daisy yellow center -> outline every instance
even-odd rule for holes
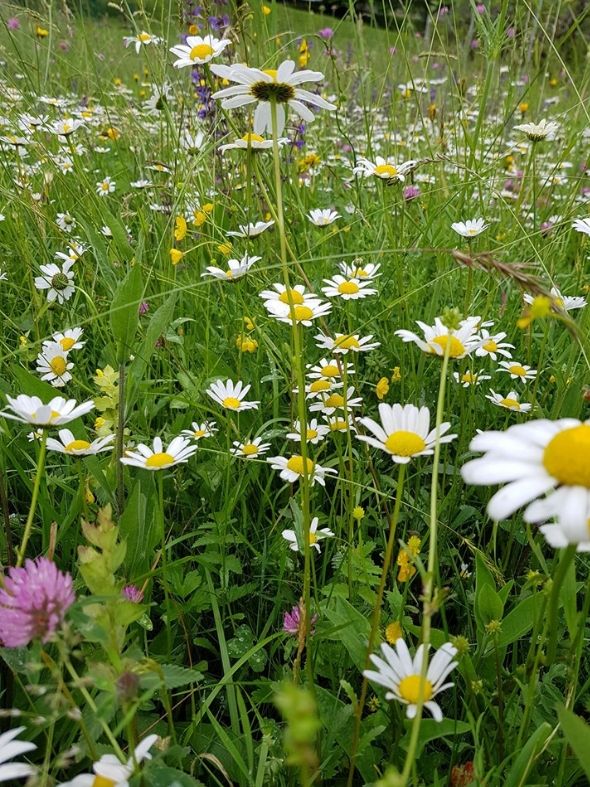
[[[311,393],[316,393],[329,390],[332,385],[326,380],[319,379],[310,384],[309,389]]]
[[[316,534],[311,532],[309,534],[309,544],[312,545],[317,543],[318,542],[318,538]]]
[[[304,298],[302,294],[296,290],[292,289],[287,289],[280,294],[278,300],[283,303],[288,304],[290,303],[294,305],[303,304],[304,302]]]
[[[511,365],[509,368],[510,373],[514,375],[521,376],[521,377],[526,376],[526,370],[522,365],[514,364],[516,365]]]
[[[357,268],[354,274],[356,278],[365,278],[368,276],[368,272],[364,269],[360,268]]]
[[[295,89],[288,83],[260,81],[253,84],[249,87],[250,92],[257,100],[265,102],[270,102],[274,101],[278,104],[286,103],[295,98]],[[276,78],[276,72],[270,74],[270,70],[265,71],[275,80]]]
[[[389,435],[385,443],[385,447],[393,454],[399,456],[407,457],[415,455],[423,451],[426,446],[425,441],[417,433],[404,430],[399,430]]]
[[[339,294],[354,294],[358,293],[360,289],[357,283],[352,281],[346,281],[339,284],[338,289]]]
[[[468,228],[466,232],[466,234],[470,236],[474,236],[478,234],[478,230],[473,228]]]
[[[214,52],[213,48],[207,44],[203,43],[195,46],[191,49],[189,56],[190,60],[201,59],[212,56]]]
[[[311,440],[316,438],[318,436],[318,432],[316,429],[308,428],[306,432],[306,436],[307,440]]]
[[[344,404],[344,400],[343,396],[337,393],[332,393],[325,401],[325,407],[342,407]]]
[[[302,456],[298,455],[294,455],[287,461],[287,469],[299,475],[304,475],[304,460]],[[311,459],[307,458],[305,468],[306,466],[307,475],[312,475],[315,465]]]
[[[477,378],[471,372],[467,372],[462,375],[461,380],[462,382],[471,384],[475,382]]]
[[[330,431],[343,431],[347,430],[348,426],[347,422],[343,420],[337,420],[330,423]]]
[[[341,349],[359,349],[360,345],[359,341],[353,336],[342,336],[335,342],[335,346]]]
[[[482,345],[482,348],[488,352],[495,352],[497,349],[497,342],[491,339],[487,341]]]
[[[195,432],[194,430],[193,436],[198,439],[204,437],[206,434],[207,433],[203,430],[196,430]]]
[[[245,444],[242,449],[242,453],[246,456],[252,456],[257,454],[258,452],[258,448],[256,445],[252,444]]]
[[[246,133],[241,139],[248,144],[250,144],[253,142],[264,142],[264,138],[256,133]]]
[[[411,675],[402,679],[399,684],[398,691],[401,697],[409,703],[414,704],[418,703],[421,698],[423,702],[429,701],[433,695],[432,684],[428,679],[424,679],[419,675]]]
[[[225,408],[232,409],[239,409],[240,405],[240,401],[237,397],[229,396],[223,399],[222,404]]]
[[[391,178],[395,177],[397,174],[397,168],[390,164],[381,164],[376,166],[374,171],[376,175],[381,177],[384,176]]]
[[[431,340],[431,343],[438,345],[443,351],[443,353],[446,352],[447,345],[450,341],[449,357],[454,358],[465,354],[466,350],[462,342],[454,336],[442,335]]]
[[[50,360],[49,365],[51,369],[55,374],[59,376],[63,375],[66,370],[67,364],[66,360],[60,356],[58,356]]]
[[[164,452],[159,452],[153,454],[146,459],[146,467],[162,468],[169,465],[174,463],[174,458],[171,454]]]
[[[73,346],[76,342],[76,340],[72,338],[68,337],[63,337],[59,342],[59,343],[64,351],[69,351]]]
[[[77,439],[72,441],[65,445],[65,449],[67,452],[71,452],[83,450],[87,450],[90,446],[90,442],[83,440],[79,440]]]
[[[295,321],[302,321],[311,319],[314,315],[313,311],[310,307],[303,305],[297,305],[292,308]]]
[[[56,419],[61,417],[61,413],[57,411],[53,410],[52,409],[50,416],[51,420]]]
[[[500,404],[504,405],[506,407],[513,409],[520,409],[520,403],[516,399],[508,397],[510,398],[504,398],[500,400]]]
[[[92,783],[92,787],[116,787],[116,782],[113,780],[101,775],[96,775]]]
[[[145,32],[143,32],[138,35],[138,40],[143,43],[145,43],[151,40],[151,35]]]
[[[561,483],[572,486],[581,486],[590,489],[590,424],[582,424],[575,427],[564,430],[555,435],[545,448],[542,461],[547,472]]]
[[[334,364],[328,364],[321,369],[321,373],[323,377],[338,377],[340,373],[338,366]]]

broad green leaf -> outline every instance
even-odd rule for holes
[[[336,597],[324,605],[323,610],[326,616],[334,628],[325,634],[326,638],[339,640],[344,645],[356,667],[360,670],[364,669],[370,624],[367,617],[363,615],[346,600],[340,597]]]
[[[157,671],[152,671],[143,675],[141,679],[142,689],[156,688],[163,685],[168,689],[174,689],[186,685],[200,682],[203,678],[202,673],[197,670],[186,668],[172,664],[164,664],[160,666],[161,672]]]
[[[154,313],[149,322],[143,342],[139,351],[137,352],[129,370],[129,376],[135,381],[140,381],[144,374],[150,359],[154,351],[157,340],[163,333],[172,320],[176,298],[176,293],[173,293]]]
[[[143,283],[140,265],[134,265],[129,271],[119,286],[111,304],[110,315],[111,330],[117,346],[117,360],[119,364],[124,363],[128,356],[136,333],[139,317],[139,307],[143,291]]]
[[[532,735],[520,751],[509,772],[502,787],[524,787],[528,784],[527,777],[536,759],[542,750],[552,730],[551,725],[545,721]]]
[[[498,639],[498,646],[503,647],[510,644],[520,638],[531,629],[539,612],[543,600],[541,594],[535,594],[519,602],[504,618],[502,622],[502,627]]]
[[[571,711],[563,706],[558,707],[558,717],[565,737],[568,743],[571,747],[587,777],[590,781],[590,726]]]
[[[476,595],[476,609],[480,619],[486,624],[493,620],[501,621],[503,612],[503,603],[498,593],[488,585],[483,585],[478,595]]]
[[[202,782],[187,774],[174,768],[155,763],[148,768],[144,770],[143,777],[149,787],[206,787]]]
[[[444,719],[440,722],[427,718],[423,718],[420,724],[420,730],[418,738],[418,744],[416,756],[420,756],[425,745],[431,741],[446,737],[451,737],[457,735],[463,735],[471,731],[471,726],[467,722],[450,719]],[[400,742],[400,746],[404,749],[408,748],[411,732],[411,725],[404,737]]]
[[[480,631],[484,631],[486,624],[495,617],[499,619],[502,613],[501,608],[498,617],[493,614],[498,608],[498,602],[501,607],[502,602],[496,591],[496,585],[493,577],[479,552],[476,556],[476,579],[475,602],[474,610],[477,624]],[[494,600],[497,596],[498,601]]]

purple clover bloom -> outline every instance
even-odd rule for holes
[[[143,591],[139,588],[134,585],[128,585],[122,588],[122,594],[125,599],[137,604],[139,604],[143,601],[144,595]]]
[[[294,606],[290,612],[285,612],[283,622],[283,631],[297,637],[298,637],[302,620],[302,601],[298,605]],[[310,634],[314,634],[314,627],[318,618],[317,614],[312,616],[310,623]]]

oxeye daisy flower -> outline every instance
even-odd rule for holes
[[[85,125],[84,121],[79,119],[66,118],[55,122],[48,129],[55,135],[63,137],[68,137],[81,127]]]
[[[328,528],[322,528],[318,530],[319,521],[318,517],[313,517],[310,524],[309,533],[309,545],[315,549],[319,553],[321,552],[320,541],[326,538],[334,537],[336,535]],[[302,544],[303,538],[302,534],[298,535],[294,529],[286,529],[281,532],[283,537],[289,544],[289,548],[294,551],[303,553],[304,549]]]
[[[55,387],[62,387],[72,379],[71,370],[74,366],[73,362],[68,361],[68,354],[62,348],[61,344],[55,343],[47,343],[43,348],[36,361],[36,371],[41,375],[41,379],[49,382]]]
[[[230,451],[231,455],[243,457],[247,459],[255,459],[264,454],[267,453],[271,446],[271,443],[264,443],[262,437],[257,437],[249,441],[242,442],[238,441],[233,441],[233,447]]]
[[[60,572],[52,561],[44,557],[33,560],[27,559],[23,568],[10,568],[0,588],[0,643],[6,648],[24,647],[36,638],[47,643],[62,623],[66,613],[75,600],[72,578],[69,574]]]
[[[50,302],[57,301],[58,305],[63,303],[71,298],[75,291],[74,283],[74,274],[71,269],[74,264],[75,260],[67,260],[60,266],[54,263],[50,263],[45,265],[41,265],[40,268],[42,275],[35,278],[34,282],[35,286],[38,290],[47,290],[47,300]]]
[[[585,298],[581,296],[567,297],[569,296],[563,296],[559,289],[552,287],[550,293],[553,304],[557,309],[568,312],[582,308],[586,306],[587,302]],[[529,305],[533,305],[535,298],[531,294],[524,294],[523,299]]]
[[[118,758],[110,754],[102,755],[98,761],[93,764],[93,774],[81,774],[77,776],[70,782],[62,783],[59,787],[129,787],[129,781],[139,765],[145,760],[150,760],[152,756],[149,751],[159,738],[155,733],[143,739],[135,748],[133,755],[126,763],[122,763]]]
[[[559,124],[553,121],[547,121],[546,119],[542,119],[539,123],[527,123],[514,126],[514,129],[522,132],[533,142],[538,142],[547,139],[553,139],[559,129]]]
[[[153,439],[153,449],[144,444],[139,444],[135,451],[127,450],[120,460],[124,464],[153,471],[167,469],[181,463],[185,463],[197,452],[197,446],[191,443],[189,439],[181,436],[176,436],[165,450],[160,436]]]
[[[514,391],[510,391],[505,398],[500,394],[490,389],[490,394],[485,396],[487,399],[497,406],[517,412],[521,412],[525,413],[530,412],[533,404],[520,402],[520,396]]]
[[[67,212],[63,213],[57,213],[56,220],[57,226],[65,232],[71,232],[75,229],[77,224],[76,220],[72,215]]]
[[[272,125],[271,102],[275,102],[277,122],[276,135],[280,135],[284,129],[287,108],[291,108],[301,119],[307,122],[313,121],[315,116],[306,104],[330,111],[336,109],[335,105],[315,94],[298,86],[306,82],[318,82],[324,79],[324,74],[309,70],[295,71],[295,62],[286,60],[275,69],[261,69],[240,65],[229,66],[212,65],[211,70],[214,74],[237,84],[214,93],[212,98],[222,100],[222,106],[227,109],[231,109],[257,103],[254,115],[253,129],[255,134],[261,135],[266,131],[273,133]]]
[[[208,266],[205,272],[200,275],[203,277],[211,276],[219,280],[234,281],[246,275],[250,269],[262,257],[245,255],[241,260],[231,259],[227,260],[227,269],[223,270],[214,266]]]
[[[473,372],[468,370],[463,373],[453,372],[453,376],[456,382],[462,385],[462,387],[466,388],[479,385],[484,381],[490,380],[491,376],[485,374],[484,370],[480,370],[479,372]]]
[[[304,458],[300,455],[293,455],[288,458],[280,456],[268,457],[267,461],[273,469],[280,471],[280,477],[289,483],[293,483],[299,480],[306,474],[312,486],[317,481],[321,486],[325,486],[325,474],[337,474],[337,470],[330,468],[326,468],[321,466],[307,456],[304,464]]]
[[[399,464],[406,464],[413,458],[418,456],[433,455],[436,442],[436,429],[430,430],[430,413],[427,407],[419,408],[410,404],[405,405],[381,403],[378,408],[381,424],[368,417],[358,419],[359,423],[374,435],[357,435],[358,439],[386,452],[392,457],[393,461]],[[438,440],[441,443],[449,443],[458,436],[454,434],[447,435],[451,423],[441,423]]]
[[[214,57],[218,57],[232,43],[230,39],[219,40],[211,35],[207,35],[203,37],[199,36],[187,36],[185,44],[176,45],[169,50],[178,58],[173,64],[175,68],[192,67],[196,65],[202,65],[211,61]]]
[[[512,356],[508,349],[514,349],[514,345],[503,341],[507,335],[504,331],[492,336],[487,329],[481,328],[480,334],[481,344],[475,349],[475,356],[482,357],[490,356],[492,360],[497,361],[497,356],[500,355],[510,359]]]
[[[213,436],[218,430],[214,421],[211,421],[200,424],[197,422],[192,422],[191,429],[182,430],[181,434],[186,436],[196,441],[205,438]]]
[[[49,437],[47,440],[47,449],[74,456],[85,456],[94,455],[111,449],[111,444],[115,437],[114,433],[90,442],[86,440],[75,438],[72,432],[66,428],[58,432],[59,440]]]
[[[35,773],[35,768],[27,763],[15,762],[6,762],[15,757],[36,749],[36,745],[29,741],[21,741],[16,738],[26,728],[22,726],[6,731],[0,735],[0,782],[9,781],[26,777]]]
[[[100,196],[106,196],[114,192],[116,187],[116,183],[110,176],[106,176],[102,181],[96,183],[96,193]]]
[[[370,281],[361,281],[360,279],[348,278],[338,274],[331,279],[324,279],[324,283],[328,285],[322,288],[322,292],[328,297],[333,297],[340,298],[344,300],[353,300],[362,299],[371,295],[377,294],[377,290],[369,286]]]
[[[260,134],[248,133],[241,138],[230,143],[219,146],[219,150],[222,154],[228,150],[249,150],[253,152],[264,150],[272,150],[273,146],[273,139],[264,139]],[[278,138],[279,147],[289,143],[289,138]]]
[[[329,350],[334,354],[346,354],[349,352],[357,353],[370,351],[380,346],[380,342],[372,342],[373,335],[362,337],[358,334],[344,334],[336,333],[334,338],[321,333],[314,337],[318,347]]]
[[[572,224],[572,228],[581,233],[588,235],[590,235],[590,218],[586,218],[580,219],[580,218],[574,220]]]
[[[394,651],[387,643],[382,643],[381,648],[382,659],[373,654],[370,658],[377,670],[366,670],[362,673],[367,679],[387,689],[385,696],[387,700],[397,700],[407,706],[406,716],[411,719],[415,717],[420,700],[436,721],[441,722],[443,717],[440,706],[432,699],[442,691],[455,685],[444,681],[457,664],[454,659],[458,651],[452,644],[446,643],[439,648],[429,663],[426,675],[422,678],[423,661],[425,657],[424,646],[419,645],[413,660],[403,639],[399,638],[396,642]]]
[[[455,359],[460,359],[469,355],[481,345],[481,338],[476,331],[482,318],[478,317],[469,317],[461,321],[458,329],[447,328],[439,317],[435,318],[434,327],[417,320],[418,326],[423,330],[424,339],[409,330],[398,330],[394,333],[405,342],[414,342],[423,352],[443,357],[447,346],[450,342],[449,357]]]
[[[61,397],[55,397],[45,405],[39,397],[21,394],[15,398],[7,396],[9,411],[5,410],[0,413],[6,418],[38,426],[57,426],[64,425],[89,412],[94,408],[94,401],[88,401],[77,406],[75,399],[67,400]]]
[[[525,504],[524,518],[526,522],[541,522],[557,514],[566,527],[588,525],[587,513],[590,501],[590,421],[582,422],[576,419],[565,418],[554,421],[544,419],[511,426],[504,432],[482,432],[473,439],[470,446],[472,451],[485,453],[482,457],[470,461],[461,468],[465,483],[478,485],[507,484],[490,499],[487,508],[488,514],[496,521],[506,519]]]
[[[451,224],[451,228],[458,234],[466,238],[472,238],[477,236],[490,226],[486,224],[483,218],[472,220],[468,220],[464,222],[456,222]]]
[[[317,297],[314,293],[305,292],[305,285],[298,285],[288,288],[284,285],[279,283],[272,284],[273,290],[264,290],[259,293],[259,297],[263,299],[266,307],[268,302],[272,302],[276,301],[287,306],[291,304],[296,305],[303,305],[309,300],[317,301]]]
[[[527,381],[536,379],[537,374],[537,370],[532,369],[530,366],[521,364],[512,360],[508,361],[500,361],[499,367],[497,371],[502,372],[507,372],[512,380],[519,380],[526,384]]]
[[[350,264],[343,261],[339,263],[339,268],[342,275],[348,278],[351,278],[365,280],[371,280],[380,276],[380,264],[375,264],[371,263],[363,264],[362,261],[357,259]]]
[[[224,382],[221,380],[217,380],[210,385],[206,392],[209,396],[226,409],[238,412],[249,409],[258,409],[259,401],[244,401],[245,397],[251,388],[250,384],[244,385],[242,381],[238,381],[234,384],[231,380]]]
[[[85,342],[79,341],[83,333],[83,328],[75,328],[73,329],[64,331],[63,333],[56,333],[52,335],[52,340],[47,340],[43,342],[43,347],[49,346],[55,343],[59,345],[66,353],[72,350],[80,349],[84,346]]]
[[[577,545],[577,552],[590,552],[590,498],[588,501],[586,511],[579,511],[580,515],[573,518],[569,516],[561,516],[561,501],[550,499],[550,501],[538,501],[543,507],[543,519],[556,518],[555,522],[544,524],[539,528],[548,544],[555,548],[563,548],[571,544]],[[533,513],[535,513],[535,503],[532,503]]]
[[[126,48],[133,44],[135,48],[136,53],[139,54],[141,47],[160,43],[161,39],[146,32],[143,31],[138,34],[133,36],[124,36],[123,41]]]
[[[346,431],[356,432],[357,430],[351,414],[345,419],[343,414],[336,414],[334,415],[325,415],[324,419],[330,432],[348,432]]]
[[[313,418],[306,423],[306,442],[315,445],[321,442],[329,432],[329,427],[318,423],[317,419]],[[299,420],[296,420],[292,427],[292,432],[287,433],[286,438],[301,443],[301,424]]]
[[[366,158],[359,158],[357,164],[353,169],[353,174],[360,174],[367,178],[373,176],[380,179],[395,182],[403,182],[406,175],[416,167],[418,162],[415,160],[410,160],[404,163],[397,163],[394,159],[377,156],[374,163]]]
[[[329,209],[311,209],[307,215],[308,218],[311,223],[318,227],[324,227],[334,223],[337,219],[341,217],[335,210]]]
[[[306,399],[310,399],[319,398],[332,391],[343,387],[343,383],[333,379],[321,378],[313,381],[305,386]],[[295,388],[293,393],[299,393],[299,389]]]
[[[325,379],[332,380],[341,378],[344,371],[349,375],[355,374],[355,369],[352,363],[345,362],[334,359],[321,359],[316,366],[306,365],[309,370],[306,374],[307,378],[312,380],[317,379]]]
[[[352,386],[347,389],[346,396],[346,402],[344,395],[337,391],[333,390],[329,393],[319,395],[319,401],[315,401],[309,408],[310,412],[315,412],[320,411],[326,415],[330,415],[339,409],[344,409],[346,404],[346,409],[358,407],[362,405],[362,397],[354,397],[355,390]]]
[[[244,225],[239,225],[239,231],[229,231],[225,234],[229,236],[243,238],[251,238],[259,235],[276,224],[273,219],[268,221],[259,221],[255,223],[251,223]]]
[[[304,303],[295,305],[285,304],[279,300],[267,301],[265,303],[266,310],[279,321],[290,324],[296,323],[308,327],[312,325],[312,321],[324,316],[330,312],[332,308],[331,304],[322,302],[318,299],[307,299]]]

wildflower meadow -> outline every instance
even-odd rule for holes
[[[301,785],[400,787],[573,787],[590,783],[590,309],[590,13],[578,0],[467,0],[287,5],[266,0],[0,0],[0,782],[33,787],[254,787]]]

